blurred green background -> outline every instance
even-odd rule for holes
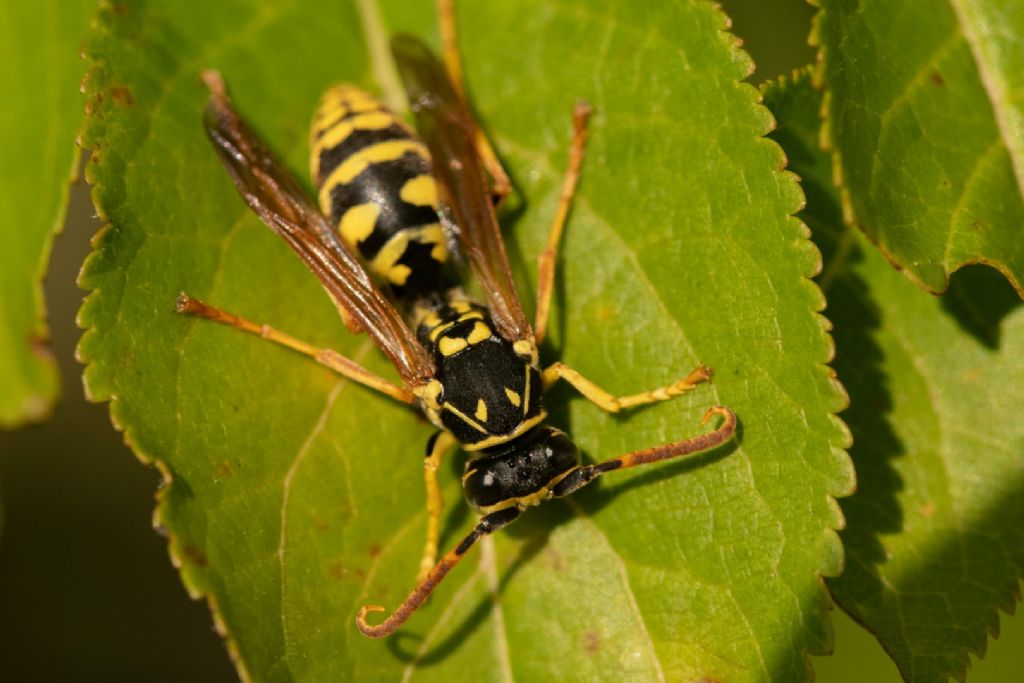
[[[141,466],[110,424],[106,405],[89,405],[82,396],[80,368],[74,360],[74,347],[79,334],[73,319],[83,293],[73,284],[90,239],[99,226],[83,183],[73,187],[67,226],[55,244],[46,290],[54,351],[60,363],[64,395],[50,423],[0,435],[0,504],[3,508],[0,542],[0,682],[130,681],[233,681],[238,680],[204,603],[189,600],[168,558],[165,540],[152,530],[151,517],[159,478],[155,470]],[[721,0],[724,9],[733,19],[733,32],[743,39],[759,68],[749,80],[756,84],[814,60],[814,52],[805,44],[813,11],[803,0]],[[899,681],[896,670],[873,637],[839,611],[834,611],[836,655],[813,660],[819,682]],[[974,665],[968,679],[976,683],[1018,680],[1024,642],[1024,620],[1001,616],[1002,636],[991,643],[987,657]]]

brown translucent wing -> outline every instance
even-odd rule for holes
[[[493,320],[504,339],[515,340],[532,337],[532,330],[523,312],[514,284],[481,159],[476,146],[476,126],[465,102],[455,91],[442,64],[421,41],[411,36],[399,35],[392,40],[392,50],[418,124],[418,130],[431,153],[442,211],[456,235],[473,273],[482,286]]]
[[[355,256],[339,239],[324,216],[313,206],[291,174],[270,152],[258,137],[247,127],[230,102],[218,73],[206,72],[203,77],[211,91],[204,119],[207,134],[245,201],[267,225],[283,238],[318,279],[337,304],[343,307],[358,328],[366,331],[394,365],[406,385],[413,387],[423,384],[433,376],[435,368],[432,359],[419,343],[392,304],[381,294]]]

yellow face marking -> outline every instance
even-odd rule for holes
[[[515,407],[519,407],[521,405],[522,397],[518,393],[511,389],[507,387],[504,388],[505,393],[509,400]]]
[[[487,421],[488,414],[486,405],[483,399],[478,399],[476,410],[474,416],[479,420],[484,423]]]
[[[429,175],[420,175],[409,180],[402,186],[399,195],[402,200],[410,204],[418,206],[436,206],[438,202],[436,182],[433,176]]]
[[[380,212],[380,207],[372,202],[353,206],[346,211],[342,216],[339,223],[338,230],[344,242],[351,248],[355,249],[357,244],[370,236],[373,231]],[[322,209],[327,214],[330,210],[330,206],[324,207],[322,204]]]
[[[484,322],[476,322],[473,327],[467,338],[467,340],[470,345],[474,345],[486,340],[492,336],[492,331]]]
[[[411,152],[419,155],[429,160],[429,155],[423,143],[413,140],[391,140],[372,145],[360,150],[349,157],[336,168],[324,182],[324,188],[330,188],[338,184],[345,184],[351,181],[372,163],[395,160],[401,158],[405,153]]]
[[[468,347],[467,339],[450,337],[445,337],[440,340],[438,347],[443,356],[451,356]]]
[[[527,507],[538,505],[542,502],[551,498],[553,495],[552,491],[558,484],[577,468],[573,468],[556,476],[541,488],[533,493],[526,496],[509,498],[492,505],[483,507],[478,509],[478,513],[482,515],[488,514],[512,507],[516,507],[521,510],[525,510]]]

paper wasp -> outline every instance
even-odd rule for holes
[[[581,169],[589,107],[577,105],[570,159],[547,247],[540,256],[536,319],[531,326],[518,300],[496,217],[496,207],[511,189],[508,179],[472,116],[464,98],[450,15],[442,16],[446,67],[418,39],[398,35],[391,44],[422,138],[371,96],[348,85],[329,90],[313,120],[312,167],[320,195],[320,211],[312,205],[296,181],[235,112],[218,73],[206,72],[203,77],[212,92],[205,113],[206,132],[245,201],[296,253],[330,294],[350,332],[367,332],[394,365],[402,384],[392,383],[331,350],[317,348],[269,327],[236,316],[181,294],[177,311],[224,323],[294,349],[349,378],[420,409],[440,431],[429,441],[424,466],[428,520],[427,538],[417,584],[405,601],[379,625],[368,624],[366,614],[385,609],[374,605],[361,607],[356,620],[361,633],[373,637],[388,636],[404,623],[477,540],[512,522],[528,507],[548,499],[567,496],[605,473],[702,451],[726,443],[735,433],[737,418],[728,407],[713,406],[703,418],[724,418],[713,432],[582,466],[576,447],[565,433],[547,424],[542,391],[561,378],[609,413],[677,396],[711,377],[711,371],[702,365],[674,384],[631,396],[615,397],[560,362],[541,369],[536,348],[545,334],[558,244]],[[436,472],[444,453],[458,443],[469,456],[462,482],[466,497],[480,516],[478,524],[456,547],[436,561],[442,503]],[[486,305],[471,301],[447,274],[449,243],[462,254],[481,286]],[[357,252],[386,288],[379,288],[357,257]]]

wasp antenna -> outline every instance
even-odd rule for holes
[[[581,99],[575,103],[573,112],[574,124],[577,128],[584,126],[588,118],[593,114],[594,108],[588,101]]]
[[[732,410],[723,406],[714,406],[708,410],[702,419],[702,424],[706,423],[713,415],[721,415],[724,419],[721,425],[711,432],[668,444],[632,452],[619,457],[576,469],[561,481],[552,491],[554,497],[564,497],[576,491],[602,475],[616,470],[625,469],[706,451],[724,444],[734,436],[737,426],[737,418]]]
[[[394,612],[378,625],[371,625],[366,620],[366,615],[371,612],[384,612],[386,608],[376,605],[366,605],[360,608],[356,618],[357,627],[367,637],[382,638],[393,634],[430,595],[434,589],[482,534],[477,526],[455,549],[448,552],[418,584],[406,599]]]
[[[371,612],[384,612],[384,608],[377,605],[366,605],[360,608],[356,618],[357,627],[367,637],[382,638],[393,634],[430,595],[437,586],[477,540],[503,527],[518,517],[521,512],[516,508],[508,508],[484,516],[473,530],[453,549],[444,556],[417,585],[407,598],[394,612],[378,625],[370,625],[366,620],[366,615]]]

